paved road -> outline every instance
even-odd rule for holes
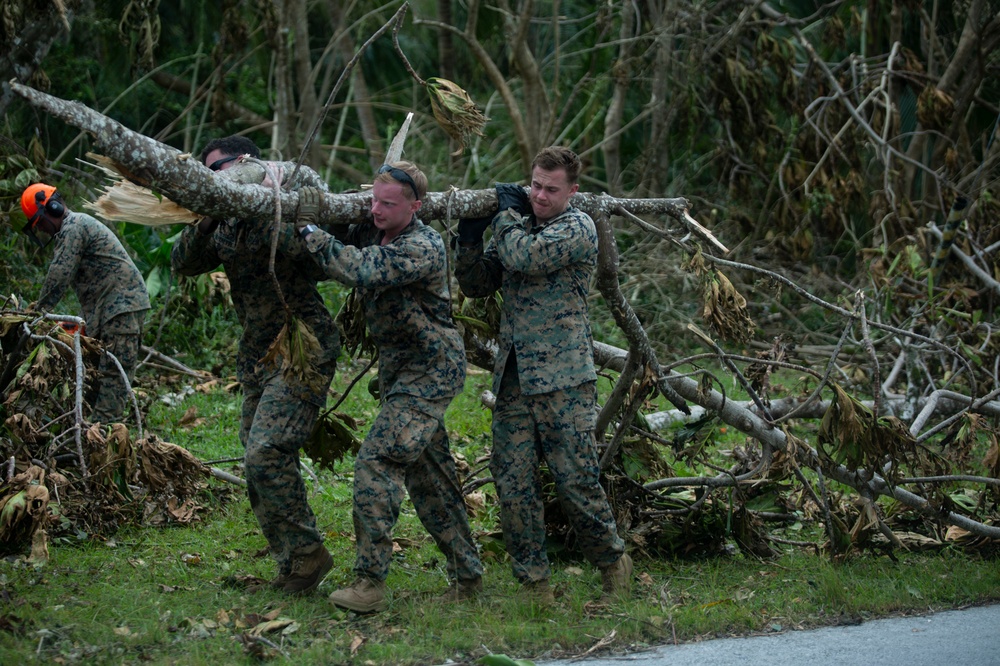
[[[538,661],[537,666],[748,666],[763,664],[772,666],[1000,666],[1000,604],[953,611],[945,611],[927,615],[875,620],[858,625],[789,632],[749,638],[730,638],[655,648],[651,651],[623,656],[578,660]]]

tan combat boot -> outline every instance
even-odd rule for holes
[[[483,591],[483,582],[481,576],[474,579],[463,581],[454,581],[445,592],[437,597],[438,601],[446,603],[465,601],[476,597]]]
[[[524,583],[518,591],[517,596],[522,600],[543,607],[547,607],[553,605],[555,601],[554,593],[547,580]]]
[[[386,597],[384,582],[375,581],[365,577],[359,577],[351,586],[335,591],[329,595],[330,602],[339,607],[351,610],[360,613],[369,613],[382,611],[386,609],[388,605]]]
[[[332,557],[326,547],[320,544],[318,548],[309,554],[297,556],[293,559],[291,572],[285,577],[284,584],[281,589],[286,593],[296,595],[302,595],[314,591],[326,575],[332,569],[333,563]]]
[[[630,588],[633,569],[632,558],[625,552],[615,563],[601,570],[603,595],[601,601],[608,601],[628,595]]]

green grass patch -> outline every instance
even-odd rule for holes
[[[215,480],[198,499],[200,520],[189,527],[124,529],[106,540],[66,538],[50,545],[51,562],[40,568],[9,560],[0,562],[0,663],[118,663],[181,664],[257,663],[252,651],[301,664],[414,664],[469,663],[490,652],[531,659],[580,654],[615,631],[605,651],[626,651],[669,642],[782,631],[863,620],[903,612],[919,612],[1000,600],[1000,565],[953,549],[933,554],[903,553],[895,563],[885,556],[861,555],[842,564],[786,546],[782,557],[766,562],[736,554],[701,560],[636,558],[636,581],[631,597],[608,607],[595,604],[600,592],[600,574],[588,564],[563,553],[553,564],[556,605],[544,610],[516,598],[517,587],[502,549],[486,543],[498,526],[492,485],[482,488],[487,506],[471,519],[484,547],[485,595],[472,603],[442,604],[433,599],[447,584],[443,559],[406,502],[395,535],[401,547],[388,578],[390,609],[375,616],[359,616],[333,608],[325,598],[335,587],[351,582],[354,553],[351,519],[352,460],[346,459],[333,471],[314,469],[317,480],[307,479],[312,504],[336,564],[317,594],[299,599],[268,591],[252,594],[233,582],[239,576],[273,577],[275,571],[242,489]],[[169,402],[152,395],[146,430],[185,447],[204,460],[236,459],[242,452],[237,438],[240,396],[218,388],[207,393],[194,392]],[[473,466],[489,445],[489,414],[478,398],[490,386],[490,374],[473,370],[447,416],[453,447]],[[364,378],[339,409],[361,420],[361,437],[376,413],[377,404],[366,392]],[[334,388],[339,392],[365,366],[344,363]],[[244,638],[264,616],[279,628],[262,635],[266,641]],[[219,462],[216,466],[241,475],[239,462]]]

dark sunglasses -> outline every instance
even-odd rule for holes
[[[209,169],[213,171],[217,171],[221,170],[222,166],[237,159],[240,156],[232,156],[228,157],[220,158],[208,166]]]
[[[379,168],[377,173],[380,174],[388,173],[393,179],[399,182],[410,186],[414,194],[416,200],[420,199],[415,182],[409,174],[405,171],[387,164],[384,164]]]

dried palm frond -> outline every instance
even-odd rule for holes
[[[370,357],[378,351],[371,337],[364,311],[364,305],[356,289],[352,289],[337,316],[336,321],[342,333],[342,342],[344,350],[352,357],[361,355]]]
[[[724,339],[739,343],[745,343],[751,339],[756,326],[748,313],[747,301],[721,271],[713,270],[706,275],[702,316],[717,334]]]
[[[302,448],[304,453],[317,464],[329,470],[334,471],[336,462],[342,459],[349,451],[353,456],[358,453],[361,443],[353,433],[352,428],[357,428],[357,423],[347,415],[330,411],[320,416],[316,422],[309,437],[304,443]]]
[[[123,221],[153,227],[196,223],[203,217],[144,187],[136,184],[127,179],[127,175],[118,170],[115,163],[105,157],[88,152],[87,156],[96,161],[88,163],[104,172],[112,183],[104,188],[103,194],[94,202],[85,202],[83,207],[110,221]]]
[[[89,452],[88,458],[91,471],[91,482],[110,492],[116,492],[122,499],[132,500],[132,492],[129,486],[135,477],[137,465],[137,458],[134,445],[124,424],[116,423],[109,427],[93,424],[84,434],[85,444]]]
[[[879,470],[890,485],[901,472],[899,462],[913,452],[915,441],[905,424],[895,416],[876,417],[870,408],[846,393],[840,386],[832,384],[835,396],[823,417],[818,431],[817,444],[821,459],[844,465],[852,471],[865,467],[869,470]],[[889,467],[885,467],[887,460],[892,463]]]
[[[307,324],[297,317],[289,317],[281,330],[261,360],[263,366],[280,369],[286,380],[319,391],[325,390],[326,380],[322,374],[317,371],[311,360],[320,356],[322,349],[318,340]]]
[[[48,520],[49,491],[44,484],[45,470],[33,464],[24,472],[14,477],[10,483],[0,488],[0,555],[16,554],[30,550],[37,532],[43,532]]]
[[[431,77],[424,83],[429,93],[434,117],[443,130],[451,137],[459,143],[459,148],[453,155],[461,154],[467,142],[474,136],[483,136],[482,129],[488,119],[478,109],[466,91],[451,81],[436,77]]]
[[[182,499],[192,497],[203,484],[204,479],[208,476],[209,470],[198,458],[182,447],[162,440],[153,433],[136,443],[138,451],[138,479],[154,493],[168,492]]]

